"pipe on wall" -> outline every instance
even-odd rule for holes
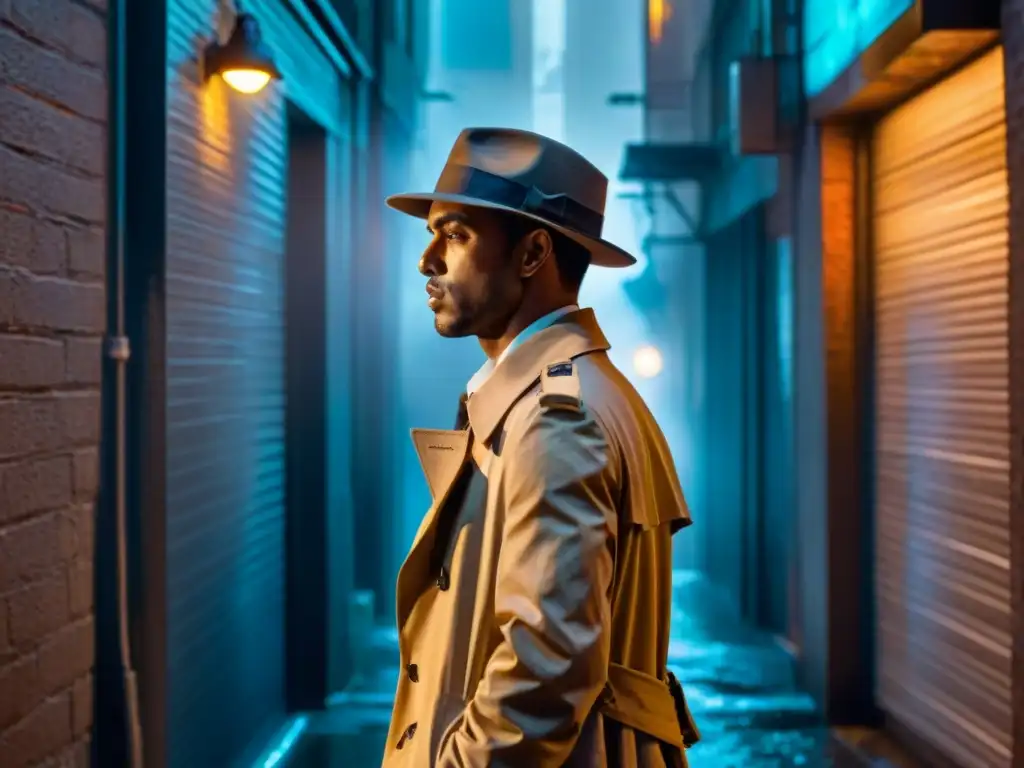
[[[113,379],[105,405],[111,412],[106,418],[106,455],[109,466],[105,473],[107,484],[102,500],[108,513],[113,513],[111,534],[114,540],[116,580],[107,584],[116,584],[117,648],[123,687],[125,749],[132,768],[142,768],[142,738],[139,714],[137,682],[132,660],[129,625],[127,498],[127,367],[131,351],[126,329],[125,297],[126,181],[126,140],[127,0],[113,0],[108,19],[110,100],[109,104],[108,213],[108,253],[107,274],[108,328],[105,349],[107,360],[105,373]]]

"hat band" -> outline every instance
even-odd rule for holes
[[[546,195],[538,189],[479,169],[466,166],[460,176],[457,189],[436,189],[437,192],[465,195],[479,200],[511,208],[539,217],[559,226],[574,230],[579,233],[596,239],[600,238],[603,226],[604,216],[564,194]]]

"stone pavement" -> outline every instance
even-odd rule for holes
[[[670,664],[683,684],[704,740],[689,752],[691,768],[831,768],[841,764],[832,754],[833,745],[811,699],[796,689],[792,659],[770,638],[729,618],[707,584],[695,574],[677,573],[676,602]],[[307,730],[286,762],[286,768],[375,768],[379,766],[398,672],[397,665],[374,671],[327,712],[311,717]],[[397,660],[394,632],[379,634],[380,651]]]

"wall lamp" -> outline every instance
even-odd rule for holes
[[[274,63],[270,50],[263,42],[258,21],[253,15],[242,11],[235,1],[236,14],[234,27],[226,42],[222,44],[216,38],[205,48],[203,60],[204,82],[217,74],[232,88],[242,93],[253,94],[263,89],[271,79],[280,80],[282,76]]]

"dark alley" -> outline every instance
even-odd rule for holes
[[[1024,0],[81,0],[0,0],[0,768],[1020,768],[1024,761]]]

